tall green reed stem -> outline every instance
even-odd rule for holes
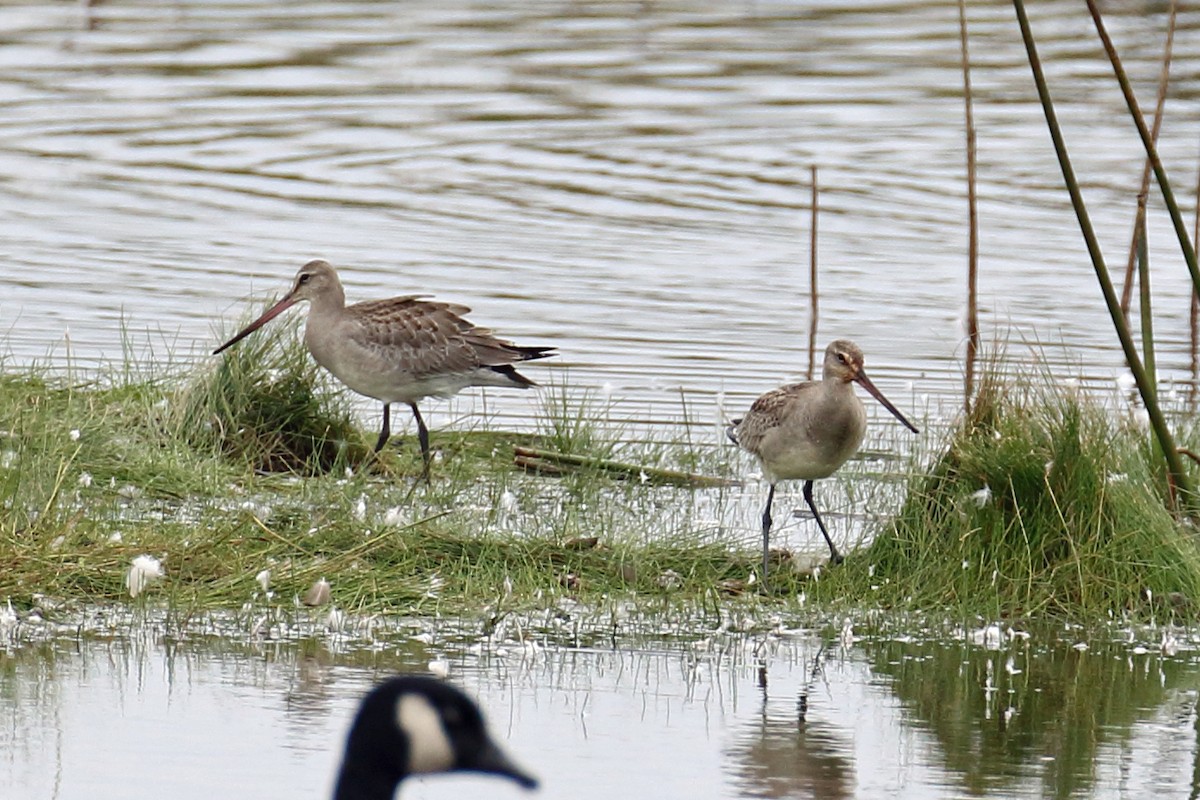
[[[1164,416],[1157,402],[1156,392],[1139,356],[1124,316],[1087,211],[1065,144],[1045,79],[1023,0],[1013,0],[1016,13],[1036,86],[1063,175],[1096,275],[1124,354],[1150,418],[1152,428],[1161,448],[1173,481],[1188,506],[1193,502],[1192,488]],[[1169,191],[1164,175],[1160,175],[1160,184],[1164,189],[1164,197]],[[1150,158],[1157,163],[1156,174],[1162,169],[1155,151]],[[1144,142],[1148,148],[1154,149],[1147,132]],[[1194,252],[1188,265],[1194,270]]]
[[[1139,311],[1144,363],[1147,373],[1152,376],[1157,374],[1153,331],[1151,285],[1148,250],[1148,243],[1145,216],[1143,212],[1135,236],[1139,291]],[[1151,387],[1157,393],[1157,387],[1152,381]]]
[[[1100,13],[1094,0],[1087,0],[1087,4],[1103,46],[1110,60],[1126,101],[1129,110],[1141,138],[1148,157],[1152,164],[1166,206],[1169,213],[1195,288],[1200,291],[1200,272],[1195,251],[1163,164],[1158,154],[1154,139],[1139,108],[1136,98],[1111,39],[1107,33]]]
[[[1157,375],[1153,330],[1152,300],[1147,235],[1145,216],[1145,195],[1140,195],[1138,204],[1142,206],[1134,236],[1139,292],[1139,312],[1145,369],[1150,376]],[[1153,456],[1156,460],[1163,457],[1161,444],[1156,438],[1153,442]],[[1157,394],[1157,385],[1152,382],[1151,387]]]

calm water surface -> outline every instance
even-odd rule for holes
[[[955,406],[965,295],[966,212],[957,12],[953,2],[806,3],[784,2],[315,2],[115,0],[97,5],[89,20],[76,3],[5,2],[0,11],[0,225],[0,328],[11,363],[202,358],[253,300],[280,293],[303,261],[319,255],[341,266],[351,300],[423,291],[474,305],[474,319],[523,341],[558,344],[569,382],[613,394],[627,415],[678,418],[680,388],[693,395],[693,413],[705,419],[805,370],[808,315],[809,165],[820,167],[820,341],[851,335],[863,345],[876,382],[904,406],[936,414]],[[1053,158],[1009,2],[970,4],[980,161],[982,302],[987,328],[1047,342],[1061,371],[1108,384],[1122,363]],[[1110,261],[1123,265],[1143,155],[1087,18],[1076,1],[1039,2],[1032,15],[1066,132]],[[1181,14],[1162,151],[1185,199],[1196,173],[1200,10]],[[1163,213],[1152,224],[1161,369],[1174,378],[1186,372],[1187,281]],[[1165,3],[1112,2],[1108,21],[1147,105],[1152,99],[1165,26]],[[488,409],[519,420],[537,405],[533,398],[497,392]],[[446,422],[446,405],[433,405],[434,425]]]
[[[283,291],[298,265],[317,255],[339,264],[351,300],[422,291],[475,306],[473,319],[525,343],[558,345],[563,357],[530,373],[611,397],[615,415],[669,421],[687,413],[718,435],[717,420],[806,366],[810,164],[820,167],[820,341],[851,335],[864,346],[875,382],[914,418],[944,416],[956,408],[967,240],[957,16],[954,2],[371,2],[110,0],[85,17],[79,3],[0,3],[0,349],[5,365],[200,362],[252,303]],[[825,648],[812,633],[721,638],[699,647],[653,642],[611,649],[430,646],[402,637],[385,646],[314,639],[303,647],[165,638],[151,629],[104,638],[13,641],[0,654],[0,797],[325,796],[354,699],[378,676],[443,657],[552,795],[693,797],[1197,796],[1197,668],[1193,649],[1163,658],[1155,639],[1079,650],[1053,636],[991,650],[958,638],[923,640],[878,636]],[[970,3],[980,161],[981,295],[987,330],[1047,344],[1059,373],[1107,387],[1122,364],[1061,183],[1008,2]],[[1068,140],[1111,265],[1123,263],[1143,155],[1079,2],[1047,0],[1030,9]],[[1161,151],[1184,199],[1196,178],[1200,10],[1182,13]],[[1188,284],[1165,220],[1152,198],[1152,252],[1161,373],[1185,377]],[[1107,16],[1145,105],[1152,95],[1166,17],[1162,3],[1110,2]],[[535,396],[498,392],[486,398],[497,425],[521,425],[538,408]],[[477,395],[428,409],[434,428],[476,411]],[[448,796],[478,789],[460,778],[411,786],[407,796]],[[744,528],[750,537],[762,495],[753,494]],[[495,796],[517,796],[515,788],[487,783]]]
[[[508,642],[471,643],[420,630],[429,623],[414,622],[406,632],[366,641],[353,635],[330,635],[316,625],[298,642],[247,641],[233,637],[166,637],[160,624],[81,638],[10,642],[0,654],[0,792],[13,798],[232,797],[326,797],[356,700],[375,680],[399,670],[423,670],[430,659],[445,659],[455,680],[478,698],[498,735],[544,783],[540,796],[603,800],[616,796],[691,798],[1195,797],[1200,752],[1197,739],[1200,668],[1193,640],[1163,656],[1157,629],[1080,650],[1073,632],[995,640],[984,630],[922,638],[882,633],[821,635],[781,628],[761,635],[719,632],[694,641],[619,641],[619,649]],[[525,796],[518,788],[481,778],[457,777],[415,781],[402,792],[404,797]]]

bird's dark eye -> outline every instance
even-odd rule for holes
[[[845,355],[841,353],[837,353],[837,357],[839,361],[839,362],[844,364],[848,362],[847,361]]]
[[[311,273],[303,273],[299,275],[299,276],[297,281],[298,285],[303,285],[309,281],[312,276]]]

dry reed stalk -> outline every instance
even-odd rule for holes
[[[969,234],[966,324],[967,344],[964,381],[964,413],[969,415],[974,388],[974,370],[980,342],[977,305],[978,237],[977,193],[976,188],[977,161],[976,156],[976,132],[973,117],[967,22],[965,0],[959,0],[959,11],[962,67],[964,92]]]
[[[812,380],[814,376],[816,353],[816,342],[818,322],[818,287],[817,248],[818,190],[817,165],[810,165],[811,181],[811,216],[810,239],[810,321],[809,330],[807,379]]]
[[[1128,321],[1135,266],[1137,254],[1139,230],[1143,229],[1146,212],[1146,202],[1149,190],[1149,183],[1153,166],[1148,156],[1144,163],[1138,199],[1138,204],[1130,244],[1121,301],[1122,311]],[[1177,2],[1172,0],[1171,4],[1163,56],[1163,62],[1160,70],[1154,122],[1151,131],[1151,139],[1157,144],[1164,115],[1165,102],[1169,83],[1169,76],[1177,14]]]

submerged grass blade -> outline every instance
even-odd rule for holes
[[[516,464],[524,469],[562,474],[577,469],[588,469],[602,472],[617,478],[655,484],[691,487],[725,487],[742,485],[737,480],[614,460],[562,453],[544,449],[518,446],[515,450]]]

